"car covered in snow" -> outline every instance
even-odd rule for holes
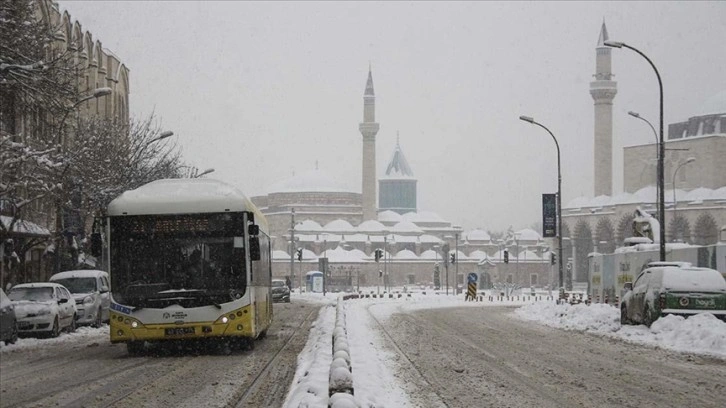
[[[284,280],[277,279],[273,279],[271,282],[272,292],[272,296],[273,302],[290,302],[290,289]]]
[[[723,320],[726,319],[726,279],[717,271],[709,268],[693,267],[690,263],[676,262],[658,262],[649,264],[647,268],[641,272],[633,283],[626,282],[625,287],[627,291],[623,296],[620,306],[621,310],[621,324],[631,324],[636,323],[650,326],[657,318],[670,314],[688,316],[700,313],[710,313]]]
[[[12,344],[18,339],[18,330],[17,321],[14,308],[14,305],[1,288],[0,290],[0,340],[8,344]]]
[[[62,285],[55,283],[27,283],[14,286],[8,291],[7,295],[14,304],[15,312],[18,323],[19,334],[46,334],[56,338],[62,330],[75,331],[76,325],[76,305],[69,291]]]
[[[110,297],[109,296],[110,284],[108,272],[97,270],[73,270],[58,273],[50,277],[50,282],[60,283],[71,292],[77,308],[77,324],[82,325],[92,325],[99,328],[103,322],[107,322],[109,318]]]

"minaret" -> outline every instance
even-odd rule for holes
[[[612,159],[612,110],[613,100],[617,92],[616,82],[611,80],[613,75],[611,71],[611,49],[603,44],[608,40],[608,34],[604,20],[603,22],[596,49],[596,67],[595,80],[590,83],[590,93],[594,100],[594,196],[612,195],[612,176],[613,172]]]
[[[363,122],[358,125],[363,138],[362,165],[362,199],[363,221],[377,219],[376,202],[376,171],[375,148],[375,138],[379,128],[379,124],[375,122],[375,99],[371,69],[369,65],[369,70],[368,77],[364,94],[364,112]]]

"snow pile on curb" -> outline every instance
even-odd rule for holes
[[[333,331],[333,360],[330,367],[329,384],[330,406],[334,408],[357,407],[353,394],[353,382],[350,353],[350,348],[348,343],[343,299],[339,297],[336,309],[336,319],[335,328]]]
[[[687,319],[681,316],[670,315],[657,319],[650,328],[643,325],[633,326],[621,326],[619,322],[620,313],[618,308],[603,304],[586,305],[582,304],[574,305],[539,302],[526,305],[516,310],[514,314],[524,320],[535,321],[548,326],[569,330],[584,331],[614,338],[625,341],[653,346],[680,352],[706,355],[726,359],[726,323],[708,313],[698,314]]]
[[[335,318],[335,309],[330,305],[321,308],[318,318],[311,327],[307,343],[298,357],[296,372],[294,378],[283,407],[327,407],[329,399],[328,394],[328,376],[332,359],[332,355],[330,351],[332,347],[333,322]]]

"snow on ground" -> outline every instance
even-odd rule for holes
[[[646,325],[630,326],[621,326],[619,308],[603,304],[586,305],[582,304],[572,305],[566,304],[560,305],[550,302],[539,302],[526,305],[516,310],[514,314],[521,318],[561,329],[583,331],[631,342],[687,353],[700,354],[726,359],[726,323],[707,313],[700,314],[687,318],[671,315],[657,319],[649,329]]]
[[[382,332],[377,331],[377,324],[368,310],[381,322],[396,313],[404,313],[423,309],[455,307],[520,306],[526,303],[522,297],[499,301],[465,302],[464,295],[449,295],[428,291],[425,295],[420,292],[402,293],[400,299],[395,292],[394,297],[353,299],[344,302],[346,317],[347,338],[349,343],[355,396],[358,407],[371,408],[398,407],[403,408],[414,407],[392,369],[390,362],[397,359],[395,352],[386,347]],[[328,401],[327,395],[330,367],[332,360],[332,334],[335,324],[335,307],[324,307],[310,333],[307,344],[298,358],[298,366],[284,408],[309,407],[327,407]],[[325,297],[319,293],[292,294],[292,301],[304,300],[324,304],[332,305],[341,294],[328,293]]]
[[[61,333],[59,337],[55,338],[36,338],[32,337],[24,338],[20,338],[13,344],[6,344],[0,341],[0,354],[13,352],[21,350],[30,350],[42,348],[54,345],[66,344],[83,345],[94,343],[104,344],[108,342],[109,336],[109,325],[104,325],[99,328],[85,327],[78,327],[74,333]]]

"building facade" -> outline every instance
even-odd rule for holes
[[[596,253],[610,254],[623,244],[624,239],[632,236],[636,208],[657,218],[657,143],[625,147],[623,151],[624,192],[613,194],[608,187],[609,183],[602,171],[612,173],[612,167],[601,167],[599,161],[610,162],[611,156],[606,151],[612,137],[612,100],[615,95],[615,83],[610,80],[610,50],[602,45],[607,39],[607,31],[603,23],[596,49],[596,80],[591,83],[590,91],[595,101],[594,133],[595,137],[595,195],[591,197],[578,197],[563,206],[563,262],[572,262],[571,277],[574,282],[587,282],[589,254]],[[665,227],[666,241],[696,245],[709,245],[718,243],[720,232],[726,225],[726,90],[712,96],[698,111],[698,115],[668,126],[664,164]]]

